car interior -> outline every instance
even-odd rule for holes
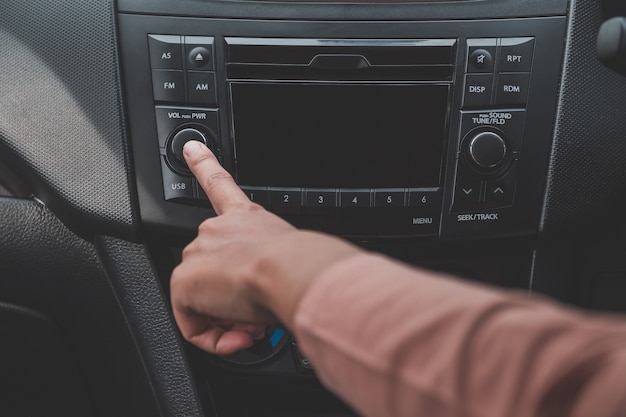
[[[183,144],[194,139],[208,145],[250,199],[299,227],[341,236],[368,250],[379,252],[413,265],[451,273],[461,278],[551,298],[588,311],[626,312],[626,99],[626,4],[618,0],[14,0],[0,4],[0,414],[5,416],[344,417],[357,415],[319,383],[312,366],[288,331],[277,324],[249,349],[227,356],[210,355],[184,342],[173,319],[169,298],[169,277],[201,222],[216,213],[182,157]]]

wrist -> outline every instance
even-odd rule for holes
[[[338,238],[332,237],[315,232],[305,231],[294,231],[284,235],[279,239],[273,239],[271,244],[265,248],[264,255],[258,259],[256,266],[256,273],[249,281],[249,287],[260,308],[269,311],[289,329],[293,329],[293,318],[298,305],[318,276],[334,263],[363,251],[351,244]]]

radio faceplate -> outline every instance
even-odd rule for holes
[[[427,236],[443,238],[468,238],[534,234],[538,227],[552,134],[552,116],[556,102],[565,21],[562,17],[489,21],[407,22],[273,22],[120,15],[120,26],[132,139],[134,144],[142,218],[148,227],[177,232],[194,231],[201,220],[211,213],[207,198],[176,155],[183,140],[201,140],[211,147],[251,199],[300,226],[354,237]]]

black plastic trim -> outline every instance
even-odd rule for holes
[[[382,2],[378,3],[306,2],[239,1],[207,0],[202,1],[184,0],[173,3],[169,0],[118,0],[118,8],[121,12],[129,13],[224,18],[268,19],[337,20],[363,21],[368,20],[430,20],[539,17],[565,15],[568,0],[490,0],[431,2],[399,3]]]

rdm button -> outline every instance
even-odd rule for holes
[[[498,78],[498,82],[496,98],[496,103],[502,105],[522,105],[526,104],[528,94],[529,82],[530,78],[529,74],[500,74]]]

